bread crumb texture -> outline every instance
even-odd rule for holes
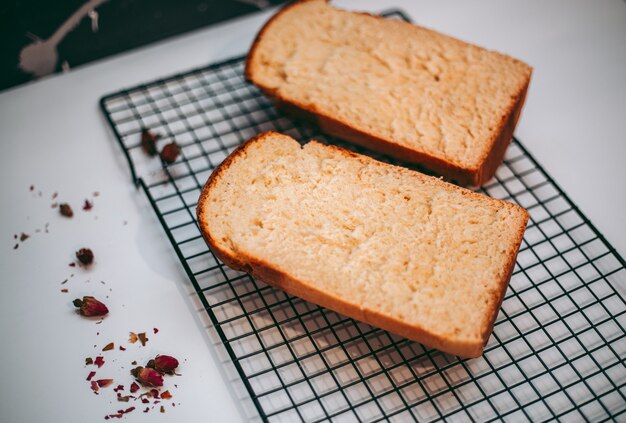
[[[220,249],[241,261],[263,262],[307,286],[348,302],[363,310],[381,314],[429,333],[436,337],[463,344],[484,344],[508,281],[527,218],[527,212],[518,206],[469,191],[407,169],[386,164],[313,141],[303,146],[289,137],[275,133],[266,133],[240,150],[203,193],[200,221],[203,228]]]
[[[476,170],[484,163],[505,121],[524,91],[530,78],[531,68],[520,61],[402,21],[382,19],[373,16],[336,9],[323,0],[313,0],[298,3],[283,10],[265,28],[249,58],[249,75],[255,83],[273,95],[316,113],[331,117],[365,133],[449,162],[461,168]]]

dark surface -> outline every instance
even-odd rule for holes
[[[86,16],[80,22],[58,45],[58,61],[54,72],[60,72],[65,61],[70,68],[188,31],[260,10],[252,1],[189,0],[111,0],[97,7],[99,28],[97,32],[92,31],[92,20]],[[0,61],[0,90],[31,81],[34,77],[18,68],[20,51],[37,37],[43,40],[47,39],[76,11],[84,4],[86,0],[47,1],[43,0],[26,0],[0,4],[0,35],[2,42]],[[270,0],[258,2],[267,5],[285,3],[281,0]]]

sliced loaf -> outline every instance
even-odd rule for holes
[[[303,146],[288,136],[268,131],[248,141],[231,154],[213,173],[202,190],[197,209],[200,228],[212,251],[228,266],[251,273],[255,277],[296,296],[432,347],[464,357],[479,357],[489,337],[512,271],[529,214],[519,206],[470,191],[408,169],[394,166],[336,147],[312,141]]]
[[[451,180],[468,185],[481,185],[493,176],[511,139],[523,105],[531,74],[531,68],[519,60],[469,44],[431,30],[404,22],[336,9],[323,0],[305,0],[289,5],[272,18],[259,33],[249,53],[246,64],[246,77],[276,101],[277,106],[294,115],[316,123],[323,131],[408,162],[417,163]]]

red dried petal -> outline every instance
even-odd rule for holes
[[[124,351],[126,350],[126,348],[120,345],[119,348],[119,350]]]
[[[143,398],[141,399],[142,403],[146,404],[149,403],[149,400],[145,398]]]
[[[159,397],[159,391],[155,389],[152,389],[150,392],[151,396],[156,399],[160,398]]]
[[[97,356],[95,359],[94,364],[97,365],[98,368],[102,367],[102,366],[105,362],[104,358],[101,356]]]
[[[148,413],[149,411],[149,407],[146,407],[143,411],[144,413]]]
[[[86,199],[85,198],[84,204],[82,208],[85,211],[90,211],[93,207],[93,203]]]
[[[106,387],[112,384],[113,383],[113,379],[100,379],[96,381],[99,387],[101,388]]]
[[[93,392],[97,394],[99,389],[98,384],[97,385],[96,381],[91,381],[91,388],[93,391]]]
[[[133,393],[137,392],[140,388],[140,387],[137,383],[133,382],[130,387],[130,392]]]
[[[113,389],[115,393],[116,392],[119,392],[120,390],[124,390],[124,385],[118,385],[117,387]]]
[[[91,381],[91,380],[96,374],[96,372],[95,371],[91,371],[87,377],[86,379],[87,381]]]
[[[124,411],[125,414],[129,413],[135,410],[135,407],[133,406],[131,407],[130,407],[125,410]]]
[[[82,248],[75,253],[78,260],[84,265],[89,265],[93,263],[94,255],[91,249],[87,248]]]
[[[172,356],[164,355],[158,355],[154,360],[154,369],[162,373],[166,373],[170,374],[174,373],[179,364],[178,360]]]
[[[167,390],[163,392],[162,392],[160,396],[161,396],[161,399],[168,400],[166,399],[171,399],[172,397],[171,393]]]
[[[155,327],[154,329],[153,327],[153,333],[156,334],[159,332],[159,329]]]

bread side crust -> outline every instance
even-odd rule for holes
[[[268,97],[273,100],[277,108],[291,116],[313,124],[326,133],[362,146],[366,148],[401,160],[408,163],[418,164],[450,180],[465,186],[480,186],[493,177],[505,154],[520,116],[530,81],[530,74],[523,88],[512,100],[492,137],[489,141],[477,166],[462,166],[424,152],[406,147],[395,142],[355,128],[344,122],[311,107],[288,99],[277,94],[276,90],[270,88],[255,79],[254,64],[257,50],[266,32],[270,31],[277,18],[291,9],[312,0],[299,0],[285,6],[266,22],[254,40],[245,62],[245,76],[247,80],[258,87]],[[380,16],[362,12],[357,13],[376,19],[387,19]],[[441,33],[447,38],[454,38]]]
[[[493,304],[487,323],[481,332],[483,337],[475,342],[454,340],[434,334],[426,329],[365,308],[344,298],[338,297],[297,279],[275,265],[260,258],[254,257],[241,251],[235,251],[222,244],[211,235],[210,225],[205,212],[212,188],[234,161],[245,155],[247,149],[256,142],[262,142],[264,138],[276,135],[276,132],[266,132],[256,136],[235,149],[214,171],[203,188],[197,207],[197,216],[202,235],[215,255],[228,266],[234,269],[246,272],[262,281],[293,295],[356,319],[436,349],[467,358],[480,357],[490,335],[513,270],[517,251],[508,258],[508,268],[498,286],[498,291],[494,293]],[[517,205],[497,199],[507,207],[512,207],[525,215],[524,224],[518,227],[518,239],[521,243],[528,215],[527,211]],[[454,190],[458,190],[464,195],[483,198],[481,194],[448,184],[437,179],[422,175],[424,177]],[[375,161],[371,158],[353,153],[336,146],[327,146],[349,157],[354,157]],[[408,170],[399,167],[403,172]]]

